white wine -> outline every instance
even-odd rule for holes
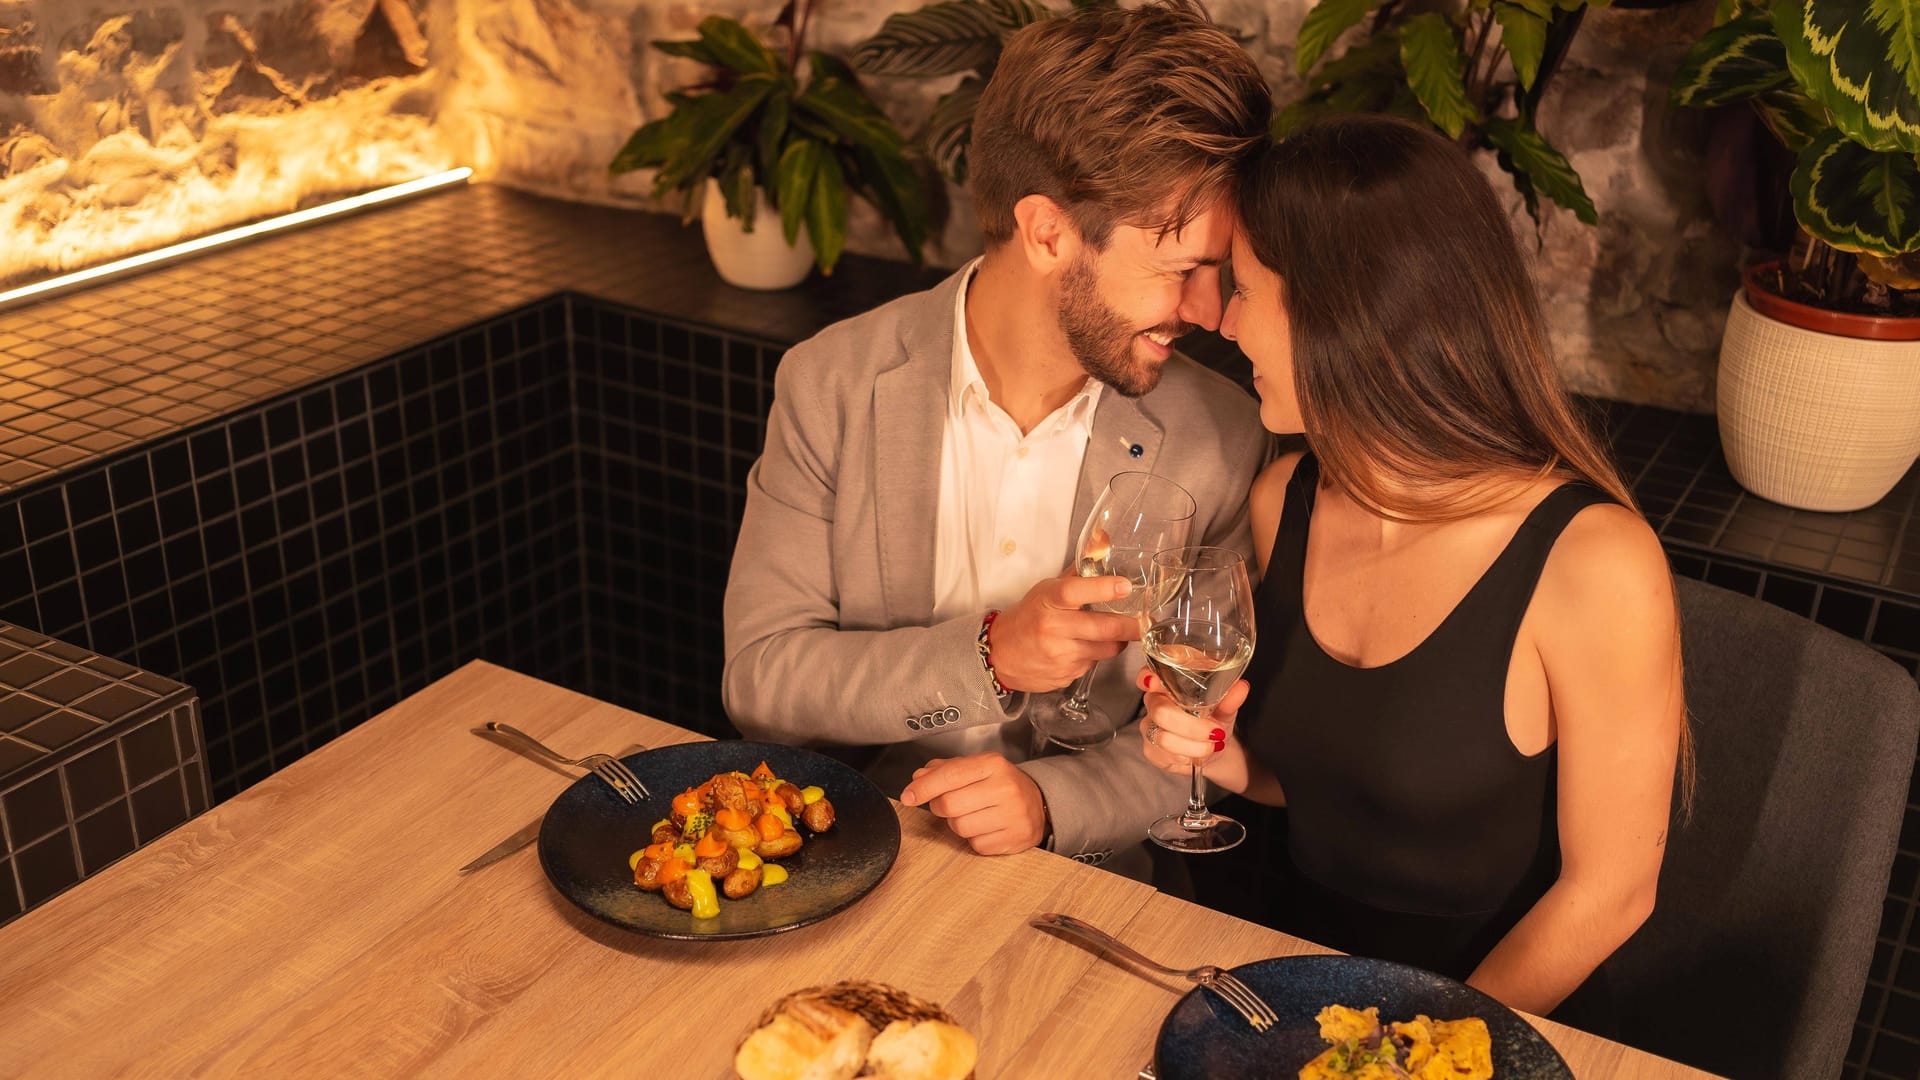
[[[1202,713],[1217,704],[1240,677],[1253,655],[1253,638],[1238,630],[1207,623],[1191,624],[1169,621],[1154,625],[1144,634],[1144,650],[1150,667],[1173,699],[1189,712]]]

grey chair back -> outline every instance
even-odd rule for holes
[[[1653,915],[1607,965],[1624,1012],[1621,1041],[1733,1078],[1839,1076],[1870,964],[1920,738],[1920,690],[1908,672],[1863,644],[1763,602],[1693,580],[1679,581],[1687,696],[1696,748],[1697,782],[1692,819],[1683,823],[1676,808]]]

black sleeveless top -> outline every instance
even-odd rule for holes
[[[1326,654],[1304,623],[1302,592],[1307,539],[1319,474],[1310,453],[1296,465],[1256,607],[1259,645],[1248,673],[1253,695],[1241,714],[1242,738],[1252,754],[1274,771],[1287,797],[1286,822],[1294,879],[1284,929],[1349,953],[1398,960],[1462,980],[1556,880],[1559,871],[1554,746],[1530,757],[1514,748],[1504,724],[1507,673],[1517,633],[1551,546],[1577,511],[1609,498],[1589,485],[1569,482],[1539,502],[1499,557],[1437,628],[1402,658],[1374,668],[1354,668]]]

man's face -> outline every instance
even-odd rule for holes
[[[1079,257],[1060,275],[1058,301],[1058,321],[1077,359],[1089,374],[1128,397],[1139,397],[1156,387],[1175,340],[1196,327],[1217,328],[1222,309],[1219,267],[1229,255],[1233,228],[1231,210],[1219,203],[1190,221],[1181,232],[1159,235],[1156,231],[1125,225],[1115,226],[1103,251],[1094,252],[1084,246]]]

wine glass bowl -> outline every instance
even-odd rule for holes
[[[1152,557],[1147,585],[1142,596],[1143,647],[1149,666],[1161,686],[1177,705],[1195,717],[1207,717],[1242,675],[1253,655],[1255,640],[1253,595],[1244,557],[1231,549],[1216,547],[1180,547],[1160,551]],[[1246,837],[1241,823],[1211,811],[1202,798],[1202,775],[1198,763],[1191,767],[1189,800],[1185,810],[1159,818],[1149,829],[1149,838],[1164,847],[1190,853],[1218,852],[1234,847]]]
[[[1088,607],[1138,618],[1140,614],[1153,556],[1160,549],[1186,544],[1197,506],[1191,496],[1176,482],[1141,470],[1116,473],[1106,484],[1084,522],[1074,549],[1073,572],[1082,577],[1120,576],[1128,578],[1134,587],[1127,596]],[[1036,734],[1036,745],[1047,741],[1074,751],[1100,746],[1112,738],[1118,725],[1090,697],[1096,664],[1050,704],[1031,708],[1027,714]]]

